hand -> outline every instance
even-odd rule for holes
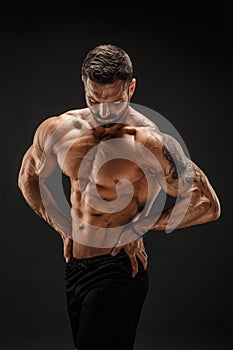
[[[130,260],[132,268],[132,277],[135,277],[138,272],[138,263],[136,257],[137,256],[140,260],[142,263],[145,270],[147,269],[148,256],[145,250],[143,239],[142,236],[134,241],[122,246],[115,247],[112,251],[111,255],[114,256],[118,254],[123,247],[128,256]]]
[[[66,263],[69,262],[72,256],[73,240],[65,236],[66,237],[62,237],[63,241],[63,253]]]

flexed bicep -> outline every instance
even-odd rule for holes
[[[41,198],[39,184],[53,172],[56,166],[56,157],[51,153],[53,152],[48,153],[48,147],[46,151],[47,140],[49,134],[52,130],[51,125],[51,119],[49,119],[40,124],[35,133],[33,139],[32,145],[28,148],[23,157],[19,172],[18,179],[18,185],[24,197],[31,207],[36,211],[39,210],[35,209],[41,205]],[[49,157],[49,161],[46,161],[46,157]]]

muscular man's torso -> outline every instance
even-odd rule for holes
[[[73,257],[84,257],[109,253],[115,242],[119,233],[119,229],[131,221],[138,218],[144,209],[148,198],[148,184],[146,172],[154,173],[153,192],[158,194],[160,187],[156,179],[156,167],[152,161],[147,163],[146,154],[142,153],[145,148],[145,144],[155,126],[149,119],[142,120],[143,116],[131,108],[124,123],[119,123],[109,128],[98,126],[93,127],[91,114],[88,109],[73,111],[64,114],[58,118],[57,127],[52,137],[53,150],[58,163],[64,174],[70,178],[71,192],[70,197],[71,207],[73,246]]]

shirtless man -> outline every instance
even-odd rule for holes
[[[64,244],[64,255],[66,263],[66,285],[67,305],[75,347],[80,350],[103,349],[133,350],[137,325],[148,289],[147,260],[143,239],[143,235],[150,230],[166,230],[169,226],[174,229],[187,227],[217,220],[220,215],[220,207],[217,195],[203,171],[186,156],[177,141],[172,137],[161,132],[151,120],[131,107],[130,102],[136,87],[131,60],[125,51],[114,45],[100,45],[89,52],[83,62],[82,73],[87,108],[69,111],[58,116],[49,117],[40,124],[35,133],[33,143],[24,155],[19,175],[19,186],[25,199],[32,209],[45,220],[60,234]],[[70,180],[71,220],[62,212],[46,186],[46,180],[58,166]],[[151,203],[154,202],[161,189],[179,201],[156,218],[150,216]],[[172,217],[173,208],[176,214]]]

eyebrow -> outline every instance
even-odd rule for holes
[[[96,101],[96,99],[92,96],[89,94],[88,93],[87,97],[93,100],[97,102],[99,101]]]
[[[96,100],[92,95],[88,94],[87,97],[92,100],[96,102],[100,102]],[[110,102],[121,102],[121,98],[113,101]]]
[[[122,89],[120,96],[118,96],[118,99],[111,102],[116,102],[121,100],[123,96],[122,96],[124,93],[125,89],[123,87],[123,91]],[[87,96],[89,98],[96,102],[98,102],[95,97],[92,96],[90,91],[88,91]],[[93,90],[94,94],[98,97],[97,98],[99,97],[97,96],[102,94],[98,94],[98,92],[96,92]]]

